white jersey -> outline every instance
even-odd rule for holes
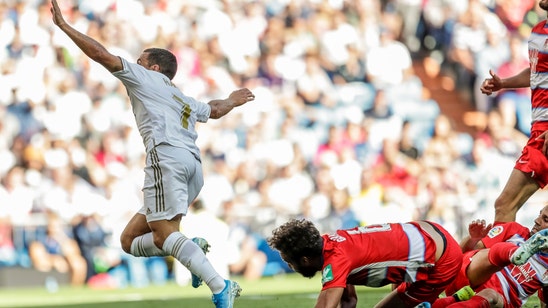
[[[197,137],[195,126],[197,122],[208,122],[211,110],[210,106],[191,97],[186,96],[164,75],[158,72],[147,69],[138,64],[130,63],[121,57],[123,69],[113,73],[125,86],[130,100],[137,125],[147,152],[159,144],[166,143],[176,147],[182,147],[188,149],[199,161],[201,153],[195,142]]]

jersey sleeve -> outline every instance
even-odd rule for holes
[[[508,223],[502,224],[494,226],[488,233],[481,241],[482,241],[486,248],[490,248],[492,246],[496,243],[509,241],[510,242],[519,242],[523,241],[529,237],[530,231],[526,228],[520,224],[515,222],[510,222]]]
[[[190,103],[191,106],[193,106],[193,110],[196,114],[196,118],[198,122],[202,122],[203,123],[207,122],[210,116],[211,108],[209,104],[201,102],[196,99],[192,97],[185,96],[185,101]]]
[[[347,283],[347,278],[350,272],[350,261],[345,254],[342,249],[338,249],[334,246],[330,245],[327,241],[324,247],[324,265],[322,269],[322,290],[339,287],[345,288]]]
[[[122,70],[117,71],[112,73],[115,77],[119,79],[127,88],[135,87],[146,82],[149,77],[148,76],[145,68],[137,64],[128,62],[125,58],[120,57],[123,66]]]

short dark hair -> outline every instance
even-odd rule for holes
[[[171,80],[173,79],[177,71],[177,60],[174,54],[168,50],[160,48],[148,48],[143,51],[149,55],[147,59],[150,65],[156,64],[160,66],[160,72],[166,76]]]
[[[319,231],[312,222],[304,219],[292,219],[272,231],[272,236],[267,239],[268,243],[273,249],[277,250],[288,259],[290,259],[285,261],[297,262],[302,256],[321,256],[323,248],[323,240]]]

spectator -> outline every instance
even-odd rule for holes
[[[376,88],[383,88],[392,86],[396,86],[402,83],[408,76],[413,74],[413,71],[410,52],[404,44],[398,41],[393,29],[385,27],[381,27],[380,42],[378,46],[372,48],[366,55],[366,69],[368,73],[368,79]]]
[[[251,231],[251,228],[246,223],[235,221],[233,221],[230,226],[228,241],[233,248],[229,267],[230,273],[233,275],[240,275],[249,280],[256,280],[263,276],[263,274],[267,261],[267,256],[258,249],[258,242],[260,239],[260,235]]]
[[[347,229],[356,227],[360,226],[360,222],[357,218],[356,214],[350,206],[349,201],[349,197],[347,189],[336,189],[332,191],[330,198],[330,213],[321,223],[324,227],[322,230],[323,233],[332,233],[339,229]]]
[[[85,283],[87,270],[86,261],[81,252],[76,241],[73,238],[70,232],[66,230],[67,226],[63,222],[58,216],[51,214],[48,218],[46,236],[43,241],[34,241],[29,244],[29,253],[33,267],[39,271],[46,272],[54,270],[63,273],[70,273],[70,283],[75,286],[80,286]]]
[[[15,248],[12,238],[12,225],[8,218],[0,216],[0,267],[13,266],[18,263],[18,254]]]
[[[115,265],[108,262],[101,262],[101,258],[102,250],[106,249],[106,239],[107,235],[101,226],[96,216],[92,214],[90,215],[83,215],[78,223],[73,228],[74,237],[82,254],[82,255],[86,262],[87,271],[86,276],[86,282],[93,276],[99,273],[105,272]]]
[[[25,171],[23,167],[19,166],[13,166],[8,172],[4,178],[0,182],[0,205],[0,216],[5,217],[14,224],[22,224],[26,223],[33,209],[33,205],[35,198],[35,191],[25,183]]]

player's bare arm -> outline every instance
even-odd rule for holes
[[[255,95],[247,88],[241,88],[243,89],[236,90],[231,93],[227,99],[217,100],[213,100],[208,103],[211,107],[210,118],[215,119],[220,118],[230,112],[234,108],[242,105],[246,103],[255,99]]]
[[[484,238],[492,227],[492,224],[487,224],[485,220],[473,220],[469,225],[468,229],[470,234],[462,240],[460,244],[462,251],[464,252],[475,249],[481,249],[485,247],[481,241],[482,238]]]
[[[340,308],[356,308],[357,306],[357,294],[355,289],[355,285],[347,284],[346,288],[344,289],[343,294],[340,301]]]
[[[526,68],[516,75],[506,78],[501,78],[495,73],[491,69],[489,72],[492,78],[486,78],[482,84],[480,89],[483,94],[489,95],[502,89],[511,89],[529,87],[530,85],[530,68]]]
[[[52,0],[51,3],[52,4],[51,11],[54,24],[60,28],[89,58],[105,67],[108,71],[113,72],[121,70],[123,66],[120,58],[108,52],[106,48],[94,39],[78,31],[68,24],[65,20],[61,12],[56,0]]]
[[[315,308],[335,308],[339,307],[344,290],[344,288],[328,288],[330,289],[322,290],[318,297],[318,299]]]

